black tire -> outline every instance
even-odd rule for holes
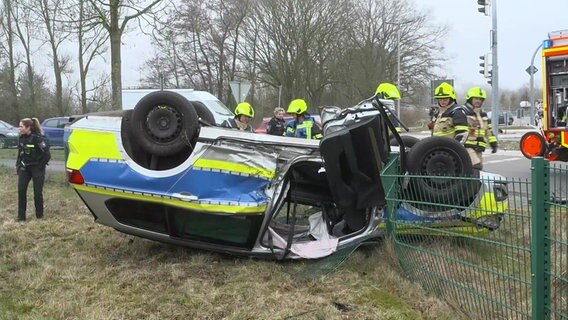
[[[417,138],[412,136],[402,135],[401,138],[406,148],[410,148],[414,146],[416,143],[420,141],[421,140]],[[398,141],[393,137],[392,139],[391,137],[390,144],[392,146],[399,146]]]
[[[480,183],[478,179],[470,179],[477,176],[479,172],[473,170],[471,159],[466,149],[457,141],[444,137],[428,137],[416,143],[407,154],[407,169],[410,175],[431,176],[429,177],[412,177],[407,189],[403,192],[408,199],[428,203],[467,206],[472,202],[479,191]],[[437,211],[449,210],[447,208],[437,207],[426,204],[422,204],[417,206],[424,210]]]
[[[191,101],[191,102],[194,107],[197,114],[200,119],[210,125],[215,126],[216,124],[215,119],[212,112],[208,109],[206,105],[199,101]]]
[[[139,101],[134,109],[130,123],[130,134],[141,147],[147,152],[156,156],[168,156],[176,154],[186,149],[193,144],[198,132],[198,116],[193,106],[188,100],[178,93],[166,91],[157,91],[148,94]]]

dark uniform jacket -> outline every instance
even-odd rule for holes
[[[284,135],[284,133],[286,129],[286,123],[283,119],[279,119],[275,117],[272,117],[268,123],[267,128],[267,133],[271,135],[276,135],[280,136]]]
[[[51,157],[48,141],[43,135],[33,134],[25,136],[20,136],[19,141],[18,154],[16,166],[20,169],[35,167],[41,168],[47,165]]]

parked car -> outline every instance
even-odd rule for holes
[[[48,140],[51,147],[64,147],[64,130],[65,126],[71,122],[72,117],[68,116],[64,116],[60,117],[49,118],[45,119],[41,124],[44,134]]]
[[[513,125],[514,121],[514,117],[509,114],[510,113],[500,113],[498,118],[498,122],[499,126],[509,126]],[[487,112],[488,119],[489,121],[487,122],[491,123],[492,121],[492,112]],[[507,122],[505,122],[505,119],[507,119]]]
[[[255,134],[256,133],[266,134],[267,127],[269,122],[272,118],[273,117],[264,117],[259,125],[255,130]],[[314,118],[316,126],[317,126],[321,129],[322,129],[321,120],[320,116],[318,115],[312,115]],[[289,121],[294,119],[294,117],[289,115],[285,115],[287,116],[284,116],[284,120],[287,124]]]
[[[4,121],[0,120],[0,149],[5,148],[13,147],[17,147],[18,143],[19,133],[19,129],[8,123]]]
[[[378,99],[369,104],[330,114],[321,141],[257,134],[199,124],[197,112],[187,99],[175,92],[159,91],[150,93],[139,100],[134,109],[125,111],[119,116],[85,116],[69,126],[69,156],[66,163],[69,182],[89,209],[97,222],[125,233],[153,240],[226,253],[281,259],[318,258],[381,235],[386,207],[385,189],[380,174],[390,160],[391,148],[388,142],[390,134],[399,137]],[[436,150],[437,141],[424,140],[411,147],[409,153],[420,144],[419,157],[405,160],[405,148],[399,148],[402,169],[407,162],[409,168],[446,168],[448,174],[460,175],[471,169],[471,160],[462,145],[450,139],[429,137],[454,142]],[[496,214],[482,206],[480,210],[464,210],[457,219],[473,228],[488,229],[486,225],[478,223],[481,216]],[[452,182],[439,185],[412,179],[409,185],[425,186],[423,194],[458,193]],[[418,208],[416,204],[413,211],[417,216],[441,216],[440,208]],[[492,191],[479,188],[479,180],[473,179],[478,189],[467,195],[467,205],[476,206],[477,195]],[[506,199],[489,198],[486,205],[496,207]],[[411,200],[420,199],[420,194],[413,194]],[[468,220],[470,212],[480,211]]]

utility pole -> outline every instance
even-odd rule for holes
[[[534,75],[538,70],[534,65],[534,61],[537,54],[541,48],[542,46],[542,42],[536,49],[533,54],[531,59],[531,63],[529,67],[528,67],[526,71],[530,74],[530,86],[529,90],[530,100],[530,124],[532,125],[536,125],[536,109],[534,93]]]
[[[498,76],[499,72],[498,65],[498,53],[497,10],[496,0],[492,0],[491,7],[492,22],[491,39],[492,63],[491,81],[492,89],[492,116],[493,132],[496,138],[498,137],[499,129],[499,125],[498,121],[499,117],[499,98],[500,100],[499,87]],[[504,120],[507,122],[507,119]]]
[[[397,26],[397,82],[396,84],[400,91],[400,78],[401,58],[400,42],[401,40],[401,26],[399,23]],[[397,117],[400,121],[401,118],[400,101],[400,100],[401,99],[396,99],[397,108]]]
[[[491,97],[492,95],[492,117],[491,121],[494,135],[498,138],[499,129],[499,125],[498,121],[499,117],[499,101],[500,95],[499,95],[498,72],[498,48],[497,25],[497,11],[496,4],[497,0],[478,0],[477,2],[481,7],[477,10],[485,15],[489,15],[489,7],[491,7],[492,25],[490,32],[491,58],[491,70],[485,69],[485,76],[489,74],[490,78],[489,83],[492,87]],[[485,68],[487,68],[487,58],[482,59],[485,64]]]

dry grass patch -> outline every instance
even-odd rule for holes
[[[97,225],[76,194],[64,183],[62,174],[49,173],[45,189],[46,219],[38,222],[33,216],[33,204],[30,197],[27,223],[23,226],[15,222],[17,206],[15,176],[11,170],[0,167],[0,193],[3,205],[0,211],[0,319],[456,319],[455,314],[449,306],[428,295],[419,286],[402,278],[394,262],[392,249],[383,245],[356,252],[334,272],[326,276],[309,278],[288,271],[311,267],[313,262],[296,262],[282,263],[221,255],[158,243],[122,234],[110,228]]]

